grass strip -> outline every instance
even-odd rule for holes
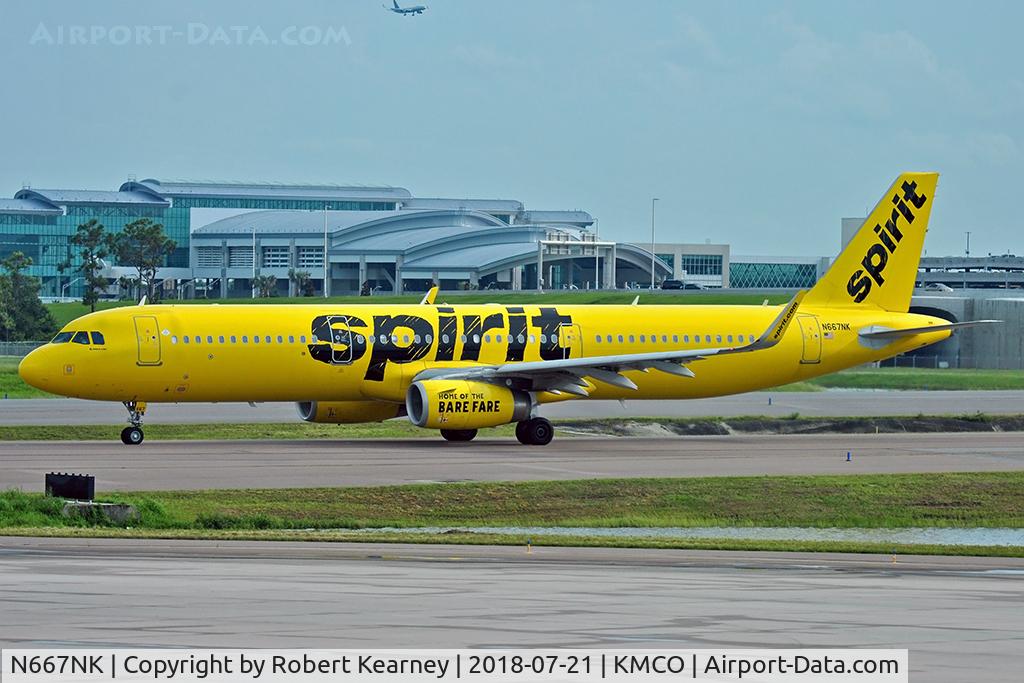
[[[101,501],[135,504],[142,516],[136,527],[149,530],[304,530],[474,526],[657,527],[742,526],[840,528],[977,527],[1024,527],[1024,472],[955,473],[626,479],[525,482],[444,483],[391,486],[296,489],[263,489],[113,493],[101,495]],[[97,527],[101,522],[66,518],[60,514],[62,501],[37,494],[11,491],[0,493],[0,527]]]

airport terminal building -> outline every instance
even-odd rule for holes
[[[112,232],[137,219],[148,218],[163,225],[178,247],[158,274],[166,290],[178,296],[251,296],[255,276],[275,275],[280,295],[295,293],[289,271],[306,271],[318,294],[357,293],[365,284],[375,291],[420,291],[436,280],[446,289],[616,288],[650,281],[652,261],[657,281],[671,277],[671,268],[641,246],[600,240],[593,230],[594,218],[586,211],[532,210],[515,200],[421,198],[400,187],[202,183],[172,182],[150,179],[125,181],[116,191],[23,188],[11,200],[0,200],[0,258],[19,250],[34,260],[30,273],[42,279],[44,297],[80,296],[82,284],[70,270],[61,274],[57,265],[76,256],[69,240],[79,225],[95,217]],[[113,263],[107,273],[113,280],[132,271]]]

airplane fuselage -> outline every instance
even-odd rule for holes
[[[65,332],[100,332],[103,344],[68,342],[43,346],[26,359],[20,371],[33,385],[65,396],[116,401],[175,402],[255,401],[345,401],[369,399],[402,403],[412,379],[425,370],[533,361],[737,346],[751,342],[779,314],[780,306],[714,306],[692,305],[616,306],[597,305],[155,305],[119,308],[87,315],[66,326]],[[651,399],[708,397],[750,391],[802,380],[887,357],[945,339],[949,331],[921,334],[873,347],[858,337],[858,331],[872,325],[897,328],[931,325],[940,319],[914,314],[848,308],[800,310],[789,331],[776,346],[756,353],[706,358],[690,364],[695,377],[681,377],[653,370],[623,372],[638,388],[634,390],[591,381],[591,399]],[[572,397],[544,392],[537,397],[540,403]]]

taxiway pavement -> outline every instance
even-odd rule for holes
[[[321,487],[429,482],[554,480],[621,477],[666,477],[780,474],[852,474],[911,472],[1003,471],[1024,469],[1024,433],[755,435],[670,438],[575,438],[560,436],[548,447],[523,447],[513,439],[482,439],[468,443],[447,443],[438,438],[398,440],[300,441],[148,441],[139,446],[125,446],[116,440],[116,429],[112,429],[110,442],[0,442],[0,488],[16,487],[41,491],[45,472],[84,472],[97,476],[97,490],[167,490],[184,489]]]
[[[857,555],[537,548],[528,556],[524,548],[457,546],[0,538],[0,645],[8,647],[108,647],[441,648],[445,647],[680,648],[750,648],[815,647],[910,648],[911,681],[1017,681],[1024,666],[1024,561],[1016,559],[900,557]]]

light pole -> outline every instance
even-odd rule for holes
[[[329,247],[328,228],[328,210],[329,206],[326,202],[324,205],[323,217],[324,239],[324,252],[323,257],[324,277],[323,294],[324,298],[330,297],[330,268],[328,251]]]
[[[66,284],[62,285],[61,290],[61,296],[62,300],[65,296],[65,293],[68,288],[75,283],[83,279],[81,276],[72,280]]]
[[[651,284],[650,288],[653,292],[655,288],[655,245],[656,241],[655,236],[655,227],[656,203],[660,199],[654,196],[651,203],[651,252],[652,256],[651,263]]]
[[[965,231],[966,237],[966,250],[965,255],[968,256],[970,255],[970,241],[971,231]]]

